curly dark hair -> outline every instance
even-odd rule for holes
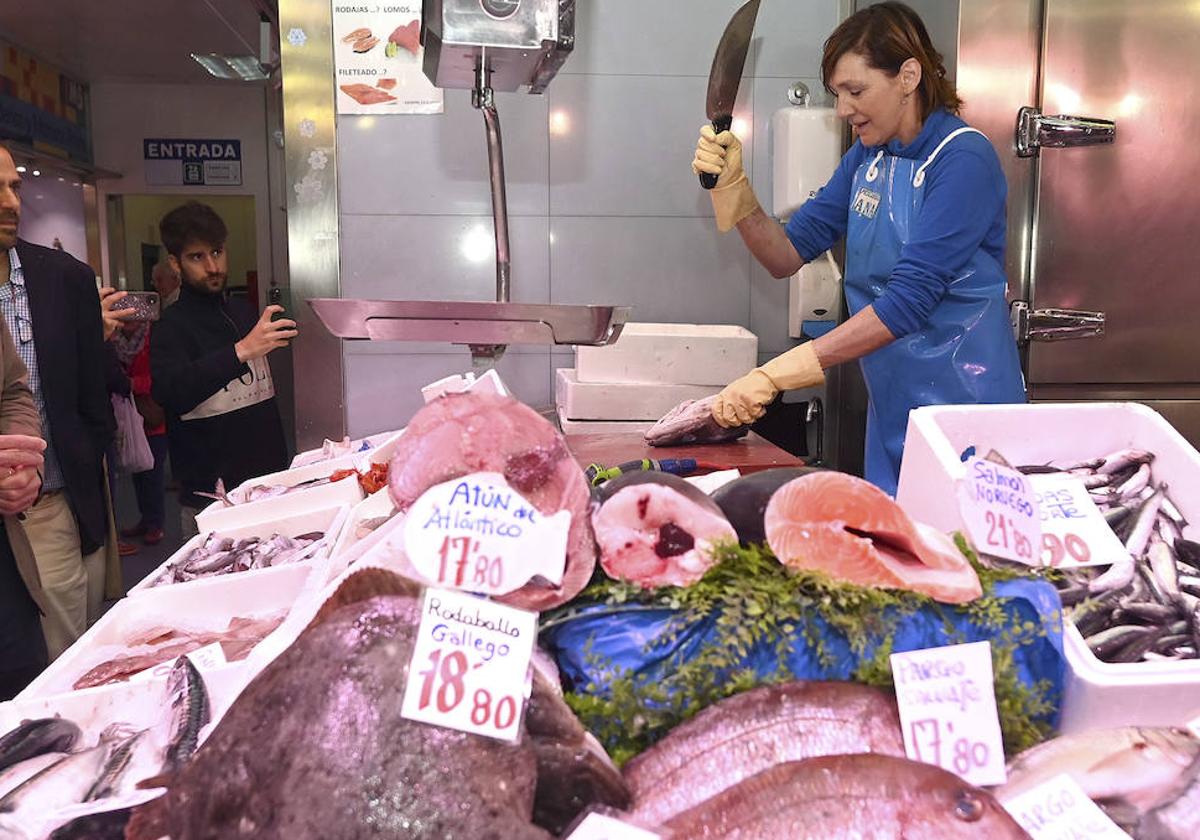
[[[229,233],[226,224],[211,206],[195,201],[190,201],[166,214],[159,223],[160,238],[168,253],[179,259],[185,246],[191,242],[200,242],[213,246],[224,246]]]

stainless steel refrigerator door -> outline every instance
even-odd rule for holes
[[[1102,311],[1107,315],[1106,334],[1101,338],[1030,344],[1028,374],[1031,385],[1099,383],[1150,386],[1200,382],[1200,333],[1195,316],[1200,310],[1200,219],[1197,179],[1200,163],[1200,7],[1190,0],[1046,0],[1041,110],[1046,115],[1063,114],[1105,118],[1117,121],[1115,144],[1103,146],[1041,149],[1032,269],[1032,307]]]

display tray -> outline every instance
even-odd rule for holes
[[[78,640],[40,674],[16,699],[23,701],[75,691],[72,684],[93,667],[120,654],[129,638],[155,627],[215,631],[225,629],[234,617],[263,617],[288,611],[302,590],[312,569],[310,565],[299,565],[293,568],[281,567],[272,575],[243,574],[154,589],[143,595],[119,601]],[[110,685],[77,690],[102,698]],[[227,667],[238,669],[241,663],[234,662]]]
[[[217,579],[250,580],[259,578],[306,577],[314,562],[327,557],[339,538],[350,508],[344,505],[297,513],[287,516],[259,521],[219,531],[223,535],[235,538],[254,536],[268,537],[276,533],[291,537],[314,531],[324,531],[325,537],[305,560],[277,566],[182,582],[155,586],[154,582],[161,578],[168,568],[206,540],[208,534],[202,533],[190,539],[163,563],[129,591],[130,597],[141,597],[145,594],[175,588],[188,588]]]
[[[1190,523],[1200,522],[1200,454],[1156,411],[1137,403],[1073,403],[981,406],[937,406],[915,409],[910,416],[897,500],[911,517],[949,532],[963,528],[956,502],[956,482],[966,475],[960,455],[972,445],[981,457],[994,449],[1012,464],[1062,463],[1098,457],[1127,447],[1153,451],[1153,481],[1169,485],[1169,496]],[[1064,733],[1122,725],[1183,725],[1200,713],[1200,660],[1112,664],[1096,659],[1071,621],[1064,621],[1064,647],[1070,669],[1065,683],[1061,727]],[[1200,531],[1194,523],[1183,530],[1186,537],[1196,539]]]

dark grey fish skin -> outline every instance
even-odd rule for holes
[[[0,772],[25,760],[50,752],[70,752],[81,736],[80,728],[71,721],[60,718],[44,718],[26,721],[0,738]]]
[[[722,428],[712,417],[711,410],[715,396],[698,400],[687,400],[671,410],[643,434],[648,445],[665,447],[692,444],[726,443],[748,434],[749,426]]]
[[[132,808],[126,808],[118,810],[81,816],[54,830],[49,836],[49,840],[123,840],[125,836],[125,828],[129,820]]]
[[[796,478],[821,470],[811,467],[780,467],[750,474],[737,479],[717,489],[711,497],[735,529],[742,545],[763,544],[766,540],[763,524],[765,510],[771,496],[783,485]]]
[[[211,720],[210,701],[202,676],[186,655],[178,658],[168,678],[167,692],[171,700],[172,726],[165,757],[164,772],[174,772],[193,755],[198,745],[200,731]]]
[[[537,767],[534,748],[407,720],[399,715],[420,611],[419,601],[396,593],[408,588],[394,574],[369,569],[348,579],[298,639],[248,685],[193,758],[175,775],[163,797],[135,809],[126,833],[129,840],[154,840],[168,834],[173,840],[321,838],[340,840],[387,837],[545,840],[551,836],[531,823]]]
[[[799,840],[853,837],[893,837],[908,840],[956,840],[963,838],[1006,840],[1030,837],[990,793],[970,785],[942,768],[892,756],[864,754],[828,756],[782,763],[749,778],[664,823],[672,840],[779,838]]]
[[[1131,831],[1132,836],[1140,840],[1192,840],[1200,836],[1200,758],[1196,758],[1185,774],[1190,779],[1190,783],[1185,790],[1173,799],[1143,814]]]
[[[647,484],[655,484],[668,487],[694,503],[714,514],[725,516],[714,499],[691,483],[676,475],[659,471],[641,471],[623,474],[599,486],[593,495],[601,505],[622,489],[626,487]]]

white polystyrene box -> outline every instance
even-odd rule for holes
[[[966,475],[960,456],[971,445],[981,457],[993,449],[1014,465],[1084,460],[1129,447],[1146,449],[1157,455],[1152,465],[1154,481],[1169,485],[1168,495],[1190,523],[1200,522],[1200,454],[1160,414],[1138,403],[1071,403],[1061,404],[942,406],[919,408],[910,413],[897,500],[909,515],[946,531],[962,529],[956,498],[956,482]],[[1200,714],[1200,660],[1119,664],[1105,663],[1093,656],[1074,625],[1064,622],[1064,647],[1069,667],[1064,693],[1061,726],[1064,733],[1125,725],[1181,725]],[[1194,540],[1200,533],[1195,523],[1185,528],[1185,535]]]
[[[322,447],[299,453],[291,460],[290,468],[296,468],[323,461],[329,461],[339,458],[364,454],[388,442],[402,434],[404,429],[377,433],[373,435],[351,441],[343,439],[346,443],[331,441],[327,439]]]
[[[73,691],[73,682],[104,659],[98,659],[100,649],[123,645],[132,636],[155,626],[215,630],[224,629],[233,617],[260,617],[288,611],[303,587],[311,568],[304,564],[279,567],[274,575],[232,575],[151,589],[144,594],[119,600],[88,631],[53,662],[17,697],[21,700]],[[79,690],[100,694],[106,686]]]
[[[341,556],[352,546],[362,539],[357,533],[358,526],[364,521],[387,515],[396,509],[387,488],[384,488],[368,497],[351,509],[337,542],[329,555],[334,558]]]
[[[253,578],[298,575],[303,578],[310,572],[314,562],[327,557],[339,538],[350,509],[348,505],[301,512],[279,518],[242,523],[235,527],[220,529],[217,533],[234,538],[255,536],[264,538],[276,534],[292,537],[315,531],[323,531],[326,536],[307,559],[293,563],[177,583],[154,586],[153,582],[163,575],[169,566],[177,562],[189,552],[203,543],[208,534],[202,533],[190,539],[161,565],[131,589],[128,594],[137,597],[166,589],[194,587],[213,579],[224,578],[245,580]]]
[[[753,332],[736,325],[714,325],[627,323],[615,344],[599,347],[580,346],[576,348],[576,371],[579,382],[688,384],[722,387],[757,366],[758,340]]]
[[[634,421],[616,420],[612,421],[598,420],[574,420],[564,417],[562,410],[557,410],[557,418],[560,430],[564,435],[583,434],[642,434],[654,425],[656,421]]]
[[[560,414],[575,420],[631,420],[656,421],[683,401],[700,399],[717,394],[721,386],[699,385],[678,385],[622,382],[580,382],[574,369],[561,368],[556,371],[556,404]]]

